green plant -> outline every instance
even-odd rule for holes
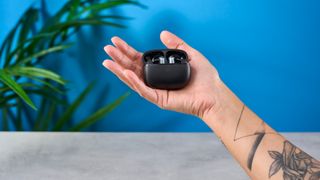
[[[121,103],[129,95],[126,93],[111,103],[94,112],[83,120],[78,124],[70,126],[70,122],[74,113],[93,87],[92,83],[72,102],[68,102],[66,95],[66,81],[57,73],[42,67],[41,63],[47,55],[62,51],[72,46],[68,41],[68,38],[78,31],[82,26],[89,25],[98,25],[111,26],[123,29],[123,25],[110,21],[116,19],[128,19],[127,17],[102,14],[104,10],[126,4],[142,6],[141,4],[135,1],[127,0],[114,0],[105,2],[88,0],[70,0],[35,31],[34,29],[39,21],[40,10],[33,7],[29,8],[23,15],[5,39],[0,49],[0,101],[1,117],[3,130],[9,130],[9,124],[16,130],[25,130],[22,120],[29,122],[28,126],[33,130],[38,131],[58,131],[65,130],[78,131],[88,127],[103,117]],[[34,116],[30,116],[30,106],[33,110]],[[31,99],[37,99],[37,103]]]

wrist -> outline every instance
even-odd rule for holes
[[[237,120],[240,112],[243,106],[243,104],[241,100],[221,81],[217,83],[216,102],[214,107],[206,111],[201,118],[219,137],[221,137],[224,131],[224,127],[227,126]]]

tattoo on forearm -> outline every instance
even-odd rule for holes
[[[276,151],[268,151],[269,154],[274,160],[269,169],[269,179],[275,174],[282,168],[283,174],[283,180],[302,180],[306,179],[311,180],[320,180],[320,161],[313,158],[309,155],[299,149],[288,141],[284,141],[284,145],[282,154]],[[247,160],[247,166],[250,171],[253,165],[254,157],[258,148],[266,134],[278,134],[273,131],[267,132],[265,124],[262,120],[260,125],[256,125],[256,129],[252,132],[246,134],[246,126],[244,119],[243,115],[247,106],[243,104],[237,123],[235,131],[233,140],[235,142],[242,139],[247,137],[256,136],[252,146],[249,152]]]
[[[236,129],[234,135],[234,141],[236,141],[244,137],[237,137],[238,130],[239,124],[243,114],[245,107],[244,103],[242,106],[242,107],[239,117],[237,123]]]
[[[256,136],[256,138],[249,152],[247,160],[247,166],[249,170],[251,170],[255,154],[259,146],[265,135],[266,134],[275,134],[272,132],[266,132],[264,125],[265,125],[263,121],[261,123],[257,128],[254,133],[251,133],[243,135],[238,137],[238,131],[241,126],[241,122],[242,116],[245,110],[246,106],[243,104],[238,120],[234,136],[234,141],[237,141],[241,139],[253,136]]]
[[[292,144],[288,141],[284,141],[283,149],[282,153],[275,151],[268,151],[269,154],[274,160],[270,167],[269,172],[269,178],[275,174],[281,169],[282,169],[283,173],[283,179],[288,180],[301,180],[305,179],[314,180],[319,180],[320,178],[320,161],[319,161],[315,159]]]
[[[257,149],[263,138],[265,134],[264,131],[263,133],[259,133],[255,140],[253,145],[249,153],[247,161],[247,166],[250,170],[252,169],[253,159]]]

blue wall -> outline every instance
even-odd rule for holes
[[[91,81],[95,79],[99,80],[99,84],[75,119],[79,119],[89,111],[113,100],[125,92],[130,90],[115,77],[101,66],[101,62],[108,57],[103,53],[103,46],[110,43],[110,37],[117,35],[121,36],[140,51],[156,48],[163,48],[159,39],[160,30],[167,29],[177,34],[204,54],[218,69],[222,78],[226,83],[247,105],[272,126],[279,131],[320,131],[320,27],[320,1],[314,0],[307,1],[299,0],[264,0],[260,1],[252,0],[233,1],[229,0],[191,0],[187,1],[179,0],[163,0],[161,1],[147,1],[143,2],[149,9],[142,9],[137,7],[127,6],[115,9],[112,13],[133,17],[135,20],[123,22],[129,27],[125,29],[105,28],[86,28],[73,38],[77,42],[76,46],[66,53],[55,57],[55,61],[47,63],[62,72],[66,78],[72,81],[70,95],[71,100]],[[118,108],[91,129],[97,131],[209,131],[208,127],[195,117],[162,110],[142,99],[137,94],[133,94]],[[36,1],[30,0],[0,0],[1,17],[0,42],[12,27],[24,10]],[[61,1],[48,1],[48,9],[52,12],[61,6]]]

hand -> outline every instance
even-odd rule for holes
[[[216,70],[204,56],[196,50],[191,47],[182,40],[173,34],[167,31],[163,31],[160,35],[160,39],[167,48],[184,50],[188,55],[191,68],[191,79],[187,86],[179,90],[166,90],[154,89],[146,86],[143,80],[143,69],[142,54],[130,46],[124,41],[118,37],[113,37],[111,40],[115,46],[108,45],[103,48],[106,52],[113,60],[104,60],[103,65],[111,71],[127,85],[141,96],[160,107],[160,108],[194,115],[202,118],[206,112],[217,110],[218,103],[219,87],[221,83],[219,76]]]

